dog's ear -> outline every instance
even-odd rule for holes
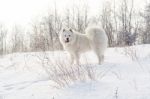
[[[63,33],[64,32],[67,30],[63,29]]]
[[[70,28],[69,31],[72,32],[74,31]]]

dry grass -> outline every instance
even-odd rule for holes
[[[61,88],[67,86],[68,86],[77,82],[85,82],[89,81],[96,80],[96,71],[94,67],[94,66],[88,64],[80,65],[72,65],[68,62],[69,60],[65,62],[66,61],[59,60],[59,57],[58,60],[52,59],[48,58],[46,53],[45,56],[43,60],[40,60],[44,62],[42,62],[42,66],[45,71],[49,76],[49,79],[55,83],[57,85],[54,87]],[[68,59],[63,59],[66,60]]]
[[[132,59],[134,61],[138,61],[138,58],[136,48],[133,46],[129,46],[131,47],[125,47],[124,49],[125,55]]]

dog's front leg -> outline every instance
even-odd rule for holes
[[[78,53],[74,53],[70,54],[71,56],[71,64],[75,64],[79,65],[79,57]]]
[[[72,66],[74,63],[74,58],[73,54],[70,54],[71,62],[70,62]]]
[[[79,54],[78,53],[74,53],[75,64],[79,65]]]

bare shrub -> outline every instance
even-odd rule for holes
[[[138,61],[138,58],[136,48],[133,46],[129,46],[131,47],[124,47],[124,51],[126,56],[130,57],[133,61]]]
[[[54,87],[61,88],[67,86],[68,86],[75,83],[76,82],[85,82],[89,81],[96,80],[96,71],[94,66],[89,64],[81,65],[72,65],[69,63],[68,62],[68,59],[63,59],[66,60],[67,60],[66,62],[62,60],[49,59],[51,58],[47,56],[49,55],[47,54],[46,53],[42,61],[42,66],[44,70],[48,75],[50,80],[54,82],[57,85]]]
[[[118,99],[118,86],[115,91],[115,97],[114,95],[115,99]]]
[[[57,84],[59,88],[60,87],[68,86],[74,83],[79,81],[84,82],[91,80],[95,80],[95,76],[94,72],[95,73],[93,68],[89,66],[83,65],[85,66],[79,65],[75,65],[64,64],[59,62],[59,63],[56,64],[55,67],[54,67],[48,71],[49,74],[51,78],[49,79],[51,80]],[[69,67],[67,66],[69,65]]]

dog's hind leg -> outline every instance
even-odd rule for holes
[[[99,57],[99,64],[102,64],[104,61],[104,55],[99,54],[98,59]]]
[[[103,53],[98,49],[100,48],[93,47],[93,49],[98,59],[98,63],[101,64],[102,64],[103,60],[104,62],[104,57]]]
[[[98,53],[96,53],[96,54],[98,58],[98,63],[101,65],[102,64],[103,56]]]

